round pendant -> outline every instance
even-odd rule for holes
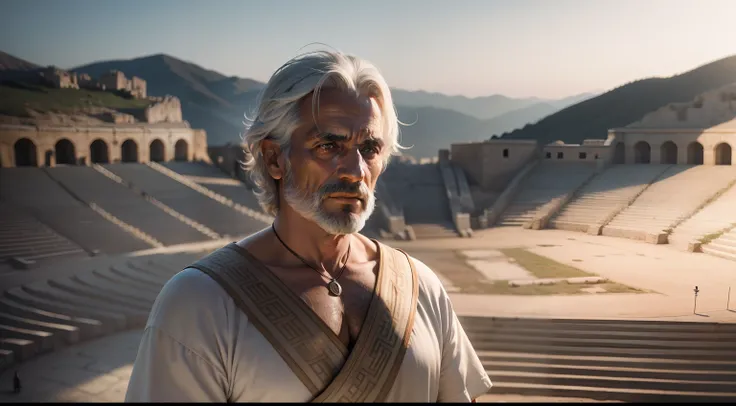
[[[334,279],[328,284],[328,288],[330,292],[333,296],[340,296],[342,292],[342,288],[340,284],[335,280]]]

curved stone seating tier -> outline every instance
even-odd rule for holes
[[[566,205],[549,223],[550,228],[587,232],[590,226],[597,225],[603,222],[623,206],[627,205],[636,196],[646,188],[671,165],[613,165],[595,177],[578,191],[575,198]]]
[[[633,402],[691,401],[697,403],[713,401],[732,401],[736,393],[736,348],[732,345],[736,337],[736,325],[711,323],[608,320],[580,320],[460,317],[460,321],[494,384],[491,394],[506,394],[594,399]]]
[[[144,327],[150,309],[164,283],[172,276],[204,254],[200,253],[171,254],[162,254],[122,261],[110,261],[110,266],[83,269],[69,277],[59,277],[46,280],[40,280],[6,290],[0,298],[0,370],[8,367],[14,362],[21,362],[39,354],[67,345],[112,333],[123,329]]]
[[[174,210],[222,235],[237,236],[247,235],[260,230],[264,227],[264,223],[253,218],[200,193],[185,185],[143,164],[121,163],[123,164],[107,164],[103,167]]]
[[[736,226],[736,187],[731,187],[715,200],[703,208],[690,218],[675,228],[673,232],[669,237],[669,243],[674,245],[680,249],[687,250],[690,243],[694,241],[699,241],[707,236],[720,233]],[[721,241],[717,240],[708,245],[710,249],[717,250],[720,245],[732,246],[736,254],[736,244],[730,245],[729,236],[725,236]]]
[[[542,162],[534,168],[522,185],[520,190],[503,213],[495,225],[500,226],[521,226],[525,223],[533,220],[539,209],[553,199],[562,197],[574,191],[597,170],[595,164],[587,163],[570,163]]]
[[[406,224],[413,228],[416,238],[455,238],[459,236],[454,228],[451,211],[441,172],[438,164],[422,164],[418,165],[398,163],[391,163],[382,178],[393,201],[402,207]]]
[[[60,235],[22,210],[8,203],[0,201],[0,261],[12,257],[18,257],[30,260],[38,260],[65,257],[71,258],[88,256],[86,252],[76,244]]]
[[[253,191],[240,181],[232,178],[214,166],[195,162],[168,162],[160,164],[181,175],[189,177],[192,180],[212,191],[230,199],[234,202],[259,212],[263,212]]]
[[[647,238],[647,234],[656,233],[661,233],[685,220],[717,193],[727,187],[736,177],[736,172],[731,166],[710,166],[674,165],[667,170],[628,207],[621,212],[602,230],[602,234],[643,240]]]
[[[121,220],[133,226],[151,236],[165,245],[170,245],[209,240],[209,237],[160,209],[129,188],[110,179],[91,167],[81,166],[62,166],[48,169],[48,173],[86,202],[94,203]]]
[[[108,254],[124,253],[151,248],[149,244],[135,237],[120,227],[114,224],[72,196],[40,168],[21,167],[19,168],[3,168],[0,172],[0,199],[7,201],[25,210],[59,234],[72,241],[89,252],[97,251]]]

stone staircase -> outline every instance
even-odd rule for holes
[[[721,235],[708,243],[701,247],[702,252],[719,257],[736,261],[736,228],[732,227]]]
[[[521,191],[516,195],[495,225],[500,226],[520,226],[534,219],[540,209],[553,199],[560,198],[581,186],[595,171],[595,165],[588,163],[562,163],[542,162],[536,166],[521,186]]]
[[[736,400],[736,325],[712,323],[605,320],[573,320],[460,317],[461,322],[494,385],[488,395],[507,394],[636,402],[723,402]]]
[[[668,237],[669,243],[680,249],[688,250],[690,243],[697,241],[708,240],[736,226],[736,188],[732,184],[725,192],[712,202],[704,207],[691,217],[675,228],[672,234]],[[723,236],[723,239],[717,239],[709,244],[709,250],[727,252],[732,248],[732,254],[736,254],[736,243],[730,244],[729,236]]]
[[[164,283],[172,276],[202,255],[187,253],[179,253],[175,255],[156,255],[111,261],[108,266],[81,270],[71,276],[43,278],[5,290],[0,298],[0,371],[11,366],[15,362],[22,362],[49,351],[126,329],[141,328],[145,325],[150,308]]]
[[[615,217],[602,231],[603,235],[645,240],[648,234],[665,232],[672,229],[693,215],[702,205],[729,186],[736,177],[736,170],[729,166],[715,166],[673,165],[664,172],[659,179],[643,192],[634,202]]]
[[[35,261],[46,259],[47,260],[63,257],[87,256],[86,252],[76,244],[60,235],[21,209],[9,203],[0,201],[0,262],[12,258],[20,258]]]
[[[591,226],[603,223],[624,206],[629,204],[632,200],[641,193],[659,176],[671,165],[613,165],[594,178],[577,193],[575,198],[564,207],[549,223],[550,228],[587,232]]]

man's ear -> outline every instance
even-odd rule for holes
[[[267,169],[270,175],[274,179],[281,179],[283,176],[283,172],[284,164],[283,159],[286,159],[282,155],[280,147],[272,140],[267,139],[263,141],[261,146],[262,152]]]

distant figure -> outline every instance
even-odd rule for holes
[[[259,190],[258,201],[275,219],[271,225],[239,241],[228,244],[183,270],[166,283],[156,300],[143,335],[126,394],[127,402],[472,402],[491,388],[491,382],[458,319],[445,289],[433,271],[416,258],[359,233],[374,209],[376,183],[392,155],[398,152],[398,122],[389,87],[376,67],[359,57],[324,51],[305,54],[287,62],[274,73],[266,86],[252,124],[246,129],[244,140],[249,152],[246,166]]]
[[[19,394],[22,388],[21,382],[17,371],[15,371],[13,381],[13,392],[17,394],[18,392]]]

